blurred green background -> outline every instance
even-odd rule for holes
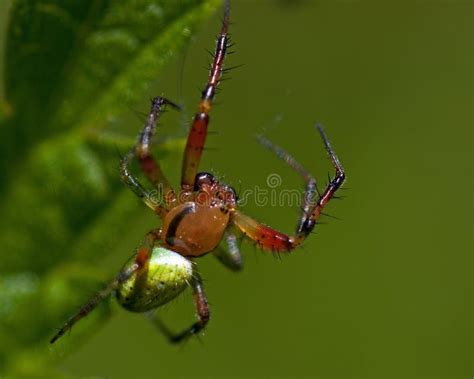
[[[230,73],[231,80],[224,82],[211,118],[209,148],[201,165],[241,191],[267,187],[266,177],[277,172],[283,180],[279,189],[301,189],[301,178],[256,143],[254,134],[262,133],[298,158],[322,182],[332,169],[313,125],[321,121],[348,174],[344,201],[331,201],[327,211],[343,220],[325,219],[301,250],[278,260],[243,243],[244,272],[232,274],[210,256],[198,260],[212,309],[212,320],[200,342],[197,338],[180,347],[170,346],[143,316],[122,311],[113,301],[97,310],[54,346],[47,345],[57,326],[121,267],[157,219],[119,183],[117,150],[124,152],[132,144],[153,95],[164,95],[186,106],[183,116],[168,112],[162,120],[156,149],[172,182],[178,183],[182,142],[206,77],[208,54],[220,25],[219,1],[72,1],[3,1],[0,5],[0,26],[3,84],[0,88],[1,197],[0,262],[0,375],[97,378],[158,377],[461,378],[474,376],[472,304],[473,200],[473,3],[469,1],[322,1],[244,0],[232,2],[232,32],[236,53],[228,57],[227,65],[245,64]],[[250,197],[243,211],[285,232],[293,232],[299,211],[297,205],[258,207]],[[175,331],[193,322],[194,311],[189,291],[159,312],[162,318]]]

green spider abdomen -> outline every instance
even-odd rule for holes
[[[134,274],[119,287],[116,292],[116,296],[119,303],[125,308],[130,311],[137,312],[145,312],[153,309],[170,301],[182,292],[190,283],[192,276],[192,262],[180,255],[170,250],[160,247],[154,247],[147,267],[142,271]],[[135,262],[135,258],[133,258],[124,265],[124,271]]]

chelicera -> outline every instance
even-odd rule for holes
[[[173,342],[178,342],[201,331],[209,321],[210,316],[208,303],[194,259],[215,251],[223,238],[227,243],[227,252],[215,254],[225,265],[234,270],[241,270],[242,264],[237,238],[238,233],[253,241],[264,251],[279,252],[290,252],[300,245],[312,231],[324,208],[345,180],[345,173],[321,126],[317,126],[335,170],[335,176],[330,180],[324,191],[320,192],[313,177],[292,157],[282,149],[260,136],[260,142],[299,173],[306,182],[306,190],[300,218],[294,235],[288,235],[260,223],[238,210],[237,197],[233,188],[218,181],[211,173],[197,172],[207,134],[210,113],[218,84],[224,71],[223,64],[229,44],[229,29],[230,2],[226,1],[222,27],[218,37],[208,80],[189,132],[183,160],[180,191],[176,192],[166,178],[150,151],[150,145],[160,113],[166,107],[180,109],[174,102],[162,97],[153,98],[148,118],[135,146],[121,160],[121,179],[162,220],[161,227],[148,232],[143,243],[114,279],[84,305],[64,325],[49,342],[54,342],[113,292],[123,308],[133,312],[149,312],[175,298],[187,287],[191,286],[198,319],[194,324],[177,334],[173,334],[154,318],[157,323]],[[157,203],[153,195],[156,191],[148,191],[129,170],[130,162],[137,160],[144,174],[152,185],[162,191],[163,200]]]

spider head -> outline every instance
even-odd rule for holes
[[[230,186],[219,182],[213,174],[202,172],[197,174],[195,178],[194,189],[197,194],[196,198],[198,203],[211,207],[218,206],[227,211],[235,208],[237,201],[236,191]]]

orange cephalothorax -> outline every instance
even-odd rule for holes
[[[200,205],[195,202],[187,202],[174,208],[165,216],[162,229],[162,239],[165,246],[185,256],[199,256],[211,251],[218,245],[227,226],[229,221],[229,213],[217,206],[208,206]]]

